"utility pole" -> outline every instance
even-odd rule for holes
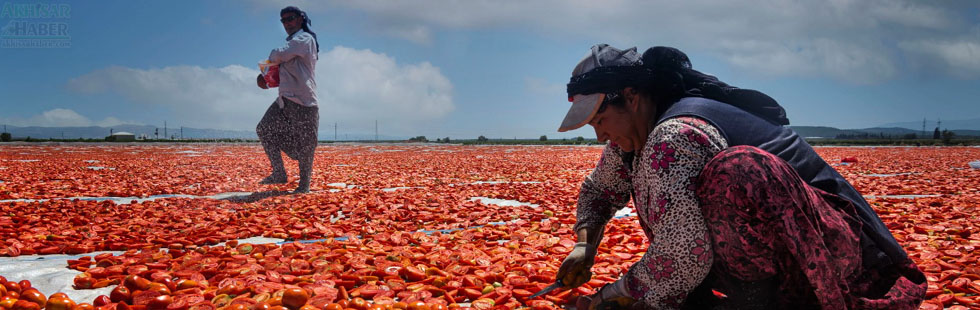
[[[181,140],[185,139],[183,137],[183,128],[185,127],[181,126],[180,129],[180,138]]]
[[[922,124],[922,137],[925,137],[926,118],[924,118]]]
[[[377,143],[378,139],[378,122],[376,119],[375,124],[375,140]]]
[[[334,141],[337,141],[337,122],[335,122],[334,130],[335,129]]]
[[[166,140],[167,137],[167,125],[165,120],[165,129],[164,136]]]

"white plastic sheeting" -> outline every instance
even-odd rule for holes
[[[67,268],[69,259],[77,259],[83,256],[93,256],[103,253],[112,253],[116,255],[122,254],[122,251],[103,251],[77,255],[35,255],[12,257],[0,257],[0,273],[10,281],[29,280],[33,286],[46,296],[59,292],[65,293],[73,300],[78,303],[86,302],[90,303],[100,295],[109,295],[114,286],[96,289],[77,290],[72,287],[75,276],[81,272]],[[282,243],[283,239],[259,237],[253,237],[244,239],[238,239],[239,243],[261,244],[270,243]],[[218,246],[225,244],[221,242]]]
[[[507,207],[522,206],[529,206],[533,208],[538,208],[540,205],[513,200],[498,199],[485,197],[473,197],[468,200],[471,201],[478,201],[481,203],[491,205],[495,205]]]
[[[883,198],[904,199],[913,199],[922,198],[939,197],[943,195],[935,194],[927,194],[925,195],[864,195],[864,198],[869,199]]]
[[[74,199],[94,201],[103,201],[108,200],[118,204],[125,204],[138,203],[160,199],[173,198],[213,199],[218,200],[245,197],[251,195],[251,192],[229,192],[206,196],[202,196],[178,194],[165,194],[150,196],[145,198],[135,197],[81,197],[53,198],[54,199]],[[13,199],[9,200],[0,200],[0,203],[7,202],[44,202],[52,199]]]
[[[78,303],[85,302],[91,303],[98,295],[108,295],[112,289],[112,286],[98,289],[74,290],[72,286],[74,277],[81,272],[67,268],[67,259],[77,259],[82,256],[93,256],[103,252],[96,252],[82,255],[36,255],[12,257],[0,257],[0,273],[10,281],[29,280],[33,286],[46,296],[59,292],[67,294],[70,298]],[[123,252],[109,252],[117,255]]]
[[[617,211],[614,215],[615,218],[624,217],[633,217],[637,216],[637,214],[633,208],[629,207],[624,207],[624,208]]]

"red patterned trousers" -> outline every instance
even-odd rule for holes
[[[755,147],[736,146],[719,153],[712,159],[699,176],[697,192],[711,237],[715,258],[710,275],[688,299],[684,308],[745,309],[916,309],[924,297],[927,285],[921,272],[910,260],[879,270],[863,270],[860,246],[861,223],[851,202],[806,184],[790,165],[776,156]],[[711,293],[712,289],[728,296],[720,299]]]

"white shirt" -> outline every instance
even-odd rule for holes
[[[318,58],[316,42],[312,35],[301,29],[287,37],[286,45],[272,50],[269,56],[269,61],[279,65],[279,75],[280,79],[278,103],[281,109],[284,105],[283,97],[307,107],[317,106],[317,102],[315,74],[315,66]]]

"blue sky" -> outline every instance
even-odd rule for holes
[[[19,21],[66,24],[71,39],[69,48],[0,48],[0,62],[6,77],[0,85],[0,123],[22,126],[80,126],[128,123],[224,129],[251,130],[277,94],[274,90],[259,90],[254,84],[258,61],[267,58],[269,50],[284,43],[285,34],[277,19],[279,9],[292,3],[309,12],[321,44],[317,76],[320,99],[321,138],[332,138],[335,121],[343,134],[373,134],[376,119],[383,135],[470,138],[480,135],[491,137],[595,137],[589,127],[564,134],[556,130],[568,106],[564,89],[572,69],[594,43],[608,43],[621,48],[669,45],[687,52],[697,70],[714,74],[730,84],[767,92],[786,108],[792,124],[857,128],[905,121],[980,119],[980,3],[969,1],[838,0],[834,1],[630,1],[543,0],[537,1],[361,1],[5,1],[8,8],[24,3],[63,4],[71,9],[66,19],[0,15],[0,27]]]

